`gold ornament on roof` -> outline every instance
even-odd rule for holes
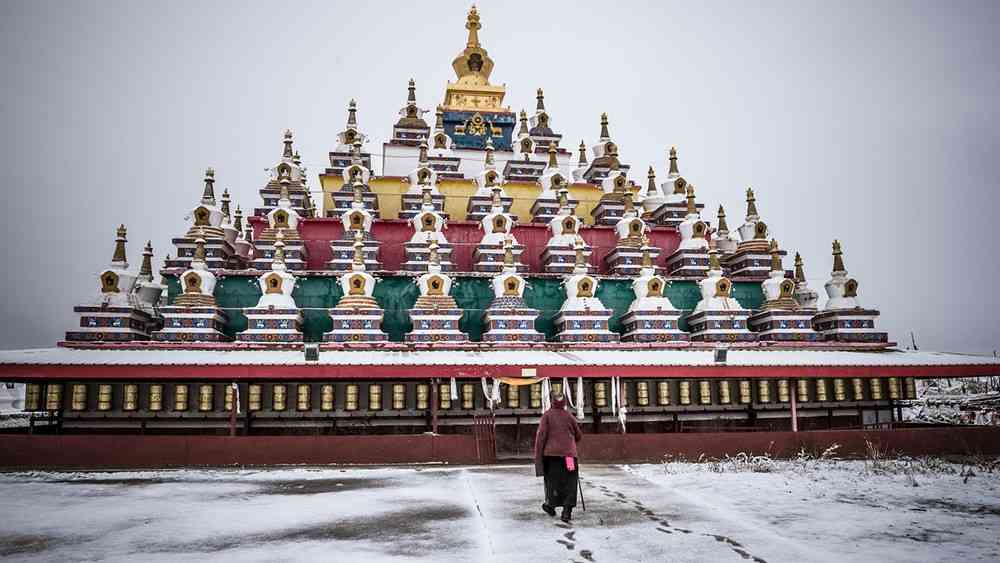
[[[127,241],[126,237],[127,231],[123,223],[117,228],[116,235],[115,248],[113,253],[112,262],[115,263],[127,263],[125,244]]]
[[[775,239],[771,239],[769,246],[769,251],[771,258],[771,272],[782,272],[783,270],[780,252],[777,241]]]
[[[834,263],[833,272],[839,272],[846,271],[843,260],[842,255],[842,251],[841,244],[838,240],[834,240],[832,245],[833,251]]]
[[[482,27],[478,12],[473,5],[467,16],[466,28],[469,32],[465,49],[453,60],[452,65],[458,79],[455,83],[449,82],[446,87],[444,105],[447,109],[464,110],[506,111],[501,105],[505,92],[505,87],[490,85],[489,78],[493,69],[494,63],[480,43],[478,32]]]
[[[794,266],[795,268],[795,282],[804,282],[805,278],[803,265],[803,261],[800,254],[797,252],[795,256]]]

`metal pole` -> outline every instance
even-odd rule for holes
[[[438,426],[438,419],[437,415],[438,407],[438,383],[437,379],[433,378],[431,380],[431,416],[432,426],[431,430],[433,434],[437,434]]]
[[[232,396],[231,405],[229,416],[229,436],[236,436],[236,415],[239,398],[237,390],[237,385],[234,381],[231,385]]]
[[[791,426],[793,432],[798,432],[797,409],[797,394],[798,392],[796,380],[791,380],[790,385],[791,413]]]

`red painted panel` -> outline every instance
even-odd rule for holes
[[[331,260],[330,241],[343,239],[343,230],[339,219],[333,218],[304,219],[300,224],[300,233],[310,253],[307,262],[309,270],[325,270],[327,261]],[[380,220],[373,223],[372,236],[382,243],[379,256],[386,271],[399,271],[406,258],[403,246],[412,236],[413,229],[409,222],[400,220]],[[483,232],[477,222],[455,221],[448,223],[444,232],[447,239],[454,247],[453,258],[458,272],[472,272],[474,250],[482,238]],[[540,257],[550,236],[547,226],[539,224],[521,224],[513,229],[513,233],[518,242],[526,247],[521,259],[529,266],[529,273],[541,273]],[[602,274],[607,272],[603,259],[615,246],[617,238],[612,227],[589,227],[581,228],[581,235],[587,243],[593,247],[591,263],[597,266]],[[661,248],[661,254],[657,264],[664,265],[666,258],[679,246],[679,235],[675,229],[658,227],[650,233],[651,245]],[[264,226],[263,218],[251,217],[256,236]]]

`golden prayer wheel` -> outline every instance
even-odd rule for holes
[[[907,399],[916,399],[917,395],[915,382],[915,378],[909,377],[905,379],[905,390]]]
[[[100,384],[98,387],[98,411],[109,411],[112,407],[112,385],[108,384]]]
[[[46,410],[55,411],[62,409],[62,401],[63,385],[61,384],[52,383],[47,385],[46,392]]]
[[[718,383],[719,400],[720,404],[731,404],[730,386],[730,382],[727,380],[720,380]]]
[[[562,387],[562,383],[557,382],[553,382],[549,385],[551,386],[551,391],[558,394],[563,392]]]
[[[299,384],[297,387],[297,402],[296,407],[298,411],[306,411],[311,410],[311,387],[307,384]]]
[[[809,401],[809,380],[805,379],[798,379],[796,382],[797,400],[804,403]]]
[[[900,390],[899,379],[895,377],[888,378],[889,399],[897,400],[901,398]]]
[[[188,386],[184,384],[177,384],[174,389],[174,411],[186,411],[188,407]]]
[[[598,407],[607,407],[607,383],[602,381],[600,382],[596,382],[594,388],[594,404]],[[536,408],[541,405],[535,405],[535,388],[538,384],[534,384],[531,386],[532,396],[532,407]]]
[[[348,384],[345,388],[345,410],[354,411],[358,409],[359,389],[357,384]]]
[[[138,385],[134,384],[125,384],[123,387],[123,398],[122,409],[125,411],[136,411],[138,408]]]
[[[442,384],[439,388],[439,409],[451,409],[451,389],[449,384]]]
[[[826,402],[828,399],[828,379],[816,379],[815,385],[816,389],[816,400],[820,402]]]
[[[853,400],[858,401],[864,400],[863,383],[861,378],[852,378],[851,382],[852,384]]]
[[[259,411],[262,407],[262,386],[258,384],[250,384],[248,387],[248,411]]]
[[[32,411],[40,410],[41,402],[41,385],[36,383],[30,383],[26,385],[25,398],[25,410]]]
[[[86,402],[87,388],[85,384],[73,384],[71,387],[71,403],[70,408],[74,411],[81,411],[86,410],[87,406]]]
[[[752,402],[751,383],[749,380],[741,380],[739,383],[739,402],[742,404],[749,404]]]
[[[683,380],[679,382],[679,397],[681,405],[691,405],[690,381]]]
[[[203,384],[199,386],[199,405],[198,407],[199,411],[204,412],[211,411],[213,407],[213,385],[209,384]]]
[[[661,381],[657,383],[657,393],[658,399],[657,401],[660,406],[665,406],[670,404],[670,387],[669,382],[665,381]]]
[[[231,384],[226,384],[224,387],[224,410],[227,412],[233,410],[233,406],[234,392],[233,388]]]
[[[159,384],[151,384],[148,391],[149,401],[149,411],[161,411],[163,408],[163,385]]]
[[[507,384],[507,408],[519,408],[520,402],[520,387],[516,385],[511,385]],[[419,394],[418,399],[419,401]]]
[[[475,389],[474,385],[470,384],[462,384],[462,409],[474,409],[474,397]]]
[[[871,378],[869,382],[871,394],[873,400],[879,400],[883,399],[883,391],[882,380],[878,378]]]
[[[334,386],[330,384],[321,386],[321,411],[330,411],[334,410]],[[425,393],[426,395],[426,388]]]
[[[786,403],[790,401],[789,382],[787,379],[779,379],[777,382],[778,394],[778,398],[779,402]]]
[[[393,384],[393,409],[398,410],[406,409],[406,388],[404,384]]]
[[[286,409],[287,401],[287,394],[286,396],[287,388],[285,384],[276,384],[272,386],[272,411],[283,411]]]
[[[846,401],[846,390],[845,383],[844,379],[838,378],[833,379],[834,389],[834,397],[836,401]]]
[[[710,405],[712,401],[711,394],[711,390],[709,381],[705,380],[701,380],[699,383],[699,400],[700,404],[705,405]]]
[[[636,397],[638,406],[649,406],[649,386],[648,382],[644,381],[636,382]]]
[[[763,403],[770,403],[771,399],[770,392],[770,384],[769,380],[763,379],[758,381],[758,402]]]

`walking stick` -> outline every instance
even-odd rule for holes
[[[586,512],[586,507],[584,495],[583,496],[582,482],[580,479],[580,465],[578,462],[577,464],[578,482],[578,486],[580,497],[582,508]]]

